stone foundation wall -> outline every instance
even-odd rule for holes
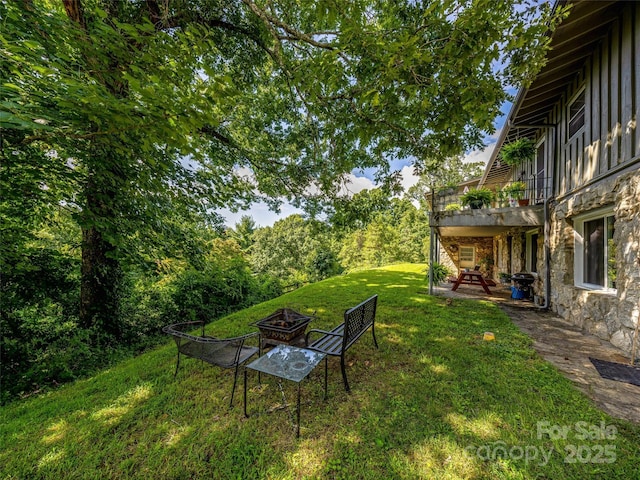
[[[493,237],[442,237],[441,242],[442,246],[455,268],[454,275],[458,274],[460,269],[459,262],[459,245],[474,245],[476,249],[476,263],[481,266],[480,271],[486,276],[490,278],[494,278],[494,273],[495,269],[493,263],[494,256]],[[482,260],[491,258],[490,265],[486,265]]]
[[[440,263],[445,266],[449,269],[452,275],[457,274],[458,267],[446,249],[441,243],[439,246],[439,255]]]
[[[496,269],[497,273],[503,272],[512,274],[520,272],[524,272],[533,273],[537,280],[531,285],[534,295],[539,298],[542,305],[545,293],[544,290],[545,268],[544,257],[544,239],[543,230],[541,227],[538,231],[538,260],[536,266],[536,272],[528,272],[526,265],[526,236],[528,229],[513,229],[495,237],[495,247]],[[511,262],[509,262],[509,248],[508,237],[512,237],[511,252]]]
[[[607,340],[630,355],[636,326],[639,318],[640,307],[640,174],[637,170],[614,178],[608,179],[585,189],[552,205],[551,216],[551,309],[564,318],[588,332]],[[576,216],[599,208],[612,205],[614,209],[615,225],[614,242],[617,246],[615,259],[617,268],[616,293],[599,291],[592,291],[576,287],[574,283],[574,232],[572,219]],[[635,355],[640,358],[640,337]]]

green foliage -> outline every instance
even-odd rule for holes
[[[83,233],[83,275],[79,319],[84,326],[97,325],[119,336],[120,280],[131,264],[152,263],[180,245],[181,228],[166,217],[214,219],[217,207],[244,206],[260,197],[275,206],[285,197],[312,210],[337,191],[337,187],[354,168],[374,170],[390,192],[398,177],[389,169],[389,157],[413,158],[419,168],[427,157],[437,162],[481,143],[507,95],[501,86],[524,82],[541,63],[548,42],[549,8],[517,9],[512,1],[481,0],[463,7],[448,2],[425,9],[413,2],[343,2],[339,8],[324,1],[311,7],[305,2],[285,0],[266,10],[256,2],[206,2],[169,2],[159,10],[155,2],[79,1],[80,9],[47,0],[9,1],[0,3],[3,84],[0,88],[2,183],[9,184],[7,205],[2,204],[10,245],[2,258],[20,257],[33,215],[46,216],[62,202],[74,206],[74,220]],[[14,209],[26,191],[32,208],[25,214]],[[508,64],[504,71],[495,72],[494,64]]]
[[[507,283],[511,281],[511,274],[510,274],[506,272],[500,272],[498,275],[501,282],[503,283]]]
[[[526,188],[526,183],[521,181],[516,181],[508,184],[504,186],[502,190],[509,198],[516,199],[523,199]]]
[[[407,195],[403,198],[389,198],[382,188],[359,192],[351,198],[341,198],[331,218],[334,236],[341,242],[339,258],[345,268],[350,269],[379,266],[400,261],[423,262],[428,254],[429,225],[424,209],[417,209],[410,200],[411,195]]]
[[[228,230],[227,234],[236,241],[243,251],[248,252],[253,244],[253,235],[257,227],[255,222],[251,216],[243,215],[238,223],[236,223],[235,228]]]
[[[608,254],[607,259],[607,271],[608,285],[612,288],[616,288],[617,274],[616,251],[616,244],[612,238],[608,238],[607,241],[607,250]]]
[[[447,158],[442,161],[431,159],[425,163],[425,167],[421,174],[419,183],[412,188],[421,190],[425,194],[433,190],[438,193],[449,190],[451,188],[456,190],[461,183],[475,179],[480,178],[484,172],[485,166],[484,162],[468,162],[464,161],[464,157],[460,155],[456,155]]]
[[[275,279],[268,281],[266,276],[255,277],[249,269],[246,260],[239,258],[235,258],[225,267],[212,263],[203,270],[188,269],[176,279],[172,298],[176,308],[176,319],[183,319],[187,321],[201,320],[207,323],[229,313],[280,294],[282,290]]]
[[[312,281],[318,281],[342,273],[343,268],[340,264],[336,253],[331,249],[321,245],[317,250],[314,251],[307,261],[306,267]]]
[[[527,138],[520,138],[510,143],[502,146],[500,150],[500,158],[503,163],[512,166],[516,166],[534,159],[535,153],[535,145],[533,141]]]
[[[350,197],[339,197],[333,201],[333,210],[328,219],[329,223],[334,227],[339,235],[344,235],[356,229],[366,228],[379,213],[388,212],[392,207],[392,201],[390,193],[381,188],[364,189]]]
[[[485,207],[489,207],[494,198],[494,192],[487,188],[479,188],[481,189],[472,188],[466,193],[461,197],[461,202],[463,206],[469,206],[473,209],[481,208]]]
[[[430,233],[429,220],[427,214],[427,210],[417,208],[406,198],[402,200],[394,199],[394,205],[397,205],[397,221],[392,223],[398,233],[400,240],[398,244],[396,261],[402,262],[421,263],[425,262],[428,258],[429,252],[429,239]]]
[[[457,203],[450,203],[445,206],[445,211],[457,211],[461,210],[461,205]]]
[[[434,284],[438,285],[444,282],[448,277],[451,273],[450,269],[445,265],[438,262],[433,262],[430,266],[427,273],[426,280],[428,281],[431,274],[433,279]]]
[[[265,274],[278,278],[286,285],[315,281],[340,272],[340,267],[335,260],[335,253],[332,247],[327,225],[313,220],[305,220],[301,215],[292,215],[276,222],[272,227],[259,228],[253,235],[254,244],[251,249],[250,262],[253,270],[258,273]]]
[[[503,207],[507,206],[509,198],[509,193],[504,187],[502,188],[498,188],[495,193],[497,202],[498,202],[499,206],[499,207]]]
[[[24,265],[18,265],[0,278],[0,308],[2,324],[0,347],[3,356],[1,402],[82,377],[111,364],[118,359],[156,344],[161,338],[161,326],[187,319],[199,319],[208,323],[228,313],[280,295],[282,291],[280,282],[275,278],[253,274],[235,241],[216,239],[208,243],[208,251],[198,258],[191,256],[197,266],[183,259],[167,259],[158,262],[151,271],[133,267],[124,275],[120,295],[121,312],[119,324],[120,338],[116,341],[99,328],[83,328],[78,319],[78,294],[80,287],[80,260],[56,250],[38,248],[26,252]],[[38,232],[53,246],[61,241],[50,228]]]
[[[78,356],[73,359],[70,344],[79,344],[75,329],[77,324],[79,277],[79,261],[49,249],[32,249],[23,253],[23,263],[7,271],[0,278],[0,311],[2,327],[0,346],[2,353],[2,401],[15,394],[33,390],[55,377],[61,382],[75,378],[67,362],[71,361],[76,365],[82,365],[84,348],[78,349]]]
[[[397,231],[380,218],[372,222],[364,229],[355,231],[345,239],[343,246],[340,252],[340,258],[347,269],[368,268],[385,265],[397,261],[399,237]]]

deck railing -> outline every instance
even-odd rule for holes
[[[470,209],[470,206],[462,206],[462,198],[465,192],[455,188],[445,189],[432,193],[429,198],[435,212],[463,210]],[[546,178],[535,178],[524,182],[526,186],[521,197],[522,200],[528,201],[528,205],[536,205],[543,204],[546,198],[548,198],[550,189],[550,179]],[[503,183],[485,184],[483,188],[487,188],[493,191],[495,197],[490,204],[481,208],[505,208],[519,206],[517,200],[514,195],[510,195],[503,189],[514,182],[505,182]]]

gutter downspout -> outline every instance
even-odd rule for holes
[[[550,212],[549,203],[555,190],[555,160],[559,143],[557,137],[558,131],[555,125],[550,127],[553,129],[552,137],[554,144],[552,149],[553,155],[551,162],[550,191],[550,195],[545,195],[544,208],[544,246],[545,268],[545,299],[544,303],[539,309],[548,310],[550,306],[551,284],[551,257],[550,234],[551,230],[550,219]]]
[[[550,221],[549,198],[546,196],[544,203],[544,247],[545,269],[545,297],[544,304],[538,308],[542,310],[548,310],[550,305],[551,285],[551,273],[550,268],[551,262],[550,239]]]
[[[433,270],[432,266],[435,260],[435,244],[434,246],[435,229],[433,225],[433,218],[435,211],[435,197],[434,190],[432,187],[431,192],[431,198],[430,227],[430,237],[429,241],[430,247],[429,251],[428,282],[428,291],[429,295],[433,295]]]

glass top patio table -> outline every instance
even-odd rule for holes
[[[282,344],[277,346],[262,356],[247,365],[247,368],[299,383],[325,358],[325,354],[297,347]]]
[[[247,365],[244,371],[244,411],[245,417],[248,417],[247,408],[247,370],[249,369],[274,376],[280,378],[296,382],[298,386],[296,409],[297,418],[296,429],[296,437],[300,436],[300,391],[301,381],[306,378],[309,374],[326,356],[326,354],[284,344],[280,344],[262,356]],[[325,374],[325,396],[326,394],[326,383],[327,379]]]

